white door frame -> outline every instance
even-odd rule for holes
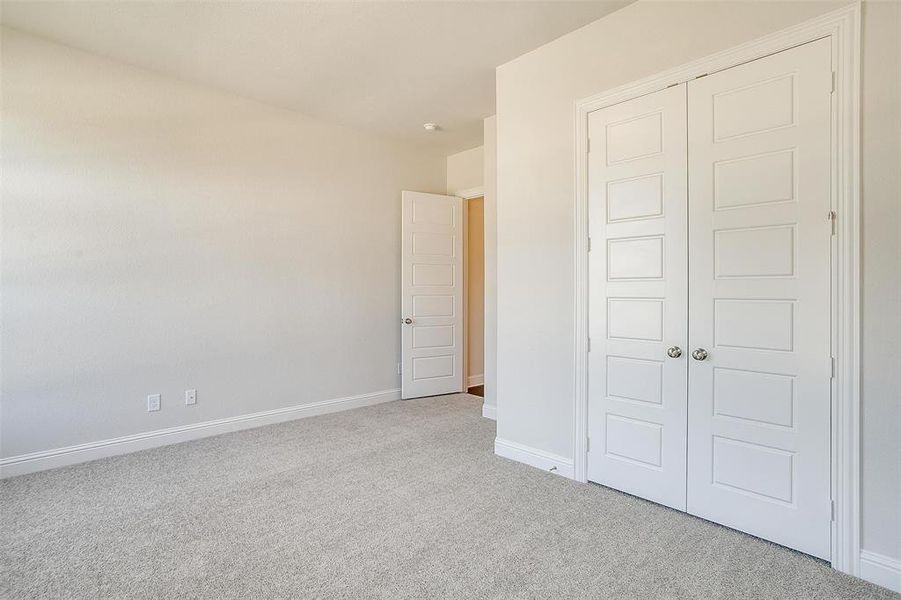
[[[832,384],[832,445],[831,466],[834,515],[832,526],[832,568],[855,576],[859,574],[860,561],[860,66],[861,4],[859,0],[851,5],[742,45],[576,102],[575,106],[576,170],[574,273],[575,284],[574,457],[574,480],[587,482],[588,383],[588,114],[593,111],[812,41],[828,37],[831,41],[834,76],[832,128],[832,207],[837,221],[832,250],[832,340],[835,374]]]

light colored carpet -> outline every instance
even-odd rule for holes
[[[225,435],[7,480],[1,483],[2,523],[0,598],[16,598],[826,598],[891,598],[892,593],[837,573],[816,559],[599,486],[579,484],[493,455],[494,423],[480,417],[480,399],[462,395],[391,403]]]

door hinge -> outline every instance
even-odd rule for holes
[[[590,438],[589,436],[586,440],[586,452],[590,452]]]
[[[590,153],[591,151],[591,138],[588,138],[587,143],[587,152]]]
[[[836,82],[837,76],[835,71],[833,71],[831,75],[831,93],[834,93],[836,89]]]
[[[587,242],[587,251],[590,252],[592,251],[592,239],[589,235]]]
[[[836,359],[833,357],[831,357],[830,366],[831,364],[831,373],[830,378],[834,380],[836,373]]]
[[[830,504],[831,504],[831,521],[835,522],[835,503],[833,499]]]
[[[589,337],[588,336],[587,343],[587,351],[590,352],[591,352],[592,348],[591,338]]]
[[[830,210],[827,215],[827,218],[830,223],[831,229],[831,234],[834,236],[837,232],[837,215],[834,210]]]

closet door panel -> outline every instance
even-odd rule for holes
[[[686,333],[686,94],[684,84],[591,113],[589,117],[589,223],[592,248],[589,259],[590,280],[589,427],[588,479],[679,509],[685,510],[686,398],[686,357],[670,358],[666,350],[673,346],[685,347]]]
[[[830,221],[830,153],[831,75],[830,43],[824,39],[689,82],[688,86],[689,202],[689,350],[702,349],[708,356],[689,359],[688,445],[688,512],[826,559],[830,557]]]

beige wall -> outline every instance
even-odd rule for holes
[[[484,223],[483,219],[484,207],[483,197],[464,201],[468,217],[467,238],[467,296],[468,300],[467,315],[467,328],[468,374],[470,378],[484,375]]]
[[[483,146],[475,148],[451,155],[447,157],[447,168],[446,189],[448,194],[454,195],[483,185]]]
[[[901,351],[898,346],[901,341],[901,2],[865,2],[863,27],[862,162],[863,247],[862,306],[862,361],[863,477],[862,484],[863,548],[901,560]]]
[[[446,185],[445,157],[114,62],[3,29],[2,34],[2,299],[2,422],[0,448],[3,457],[147,431],[399,387],[396,369],[400,352],[400,190],[442,191]],[[147,414],[145,398],[150,393],[162,393],[162,411]],[[184,406],[184,389],[197,388],[197,406]]]
[[[643,2],[633,4],[504,65],[497,69],[497,304],[497,341],[498,437],[547,452],[571,458],[573,445],[574,299],[573,262],[574,232],[574,105],[576,101],[739,44],[821,14],[846,3],[812,2]],[[864,9],[863,154],[863,314],[863,548],[901,560],[901,493],[899,489],[901,358],[899,320],[899,238],[899,149],[898,40],[901,36],[897,3],[871,2]]]

